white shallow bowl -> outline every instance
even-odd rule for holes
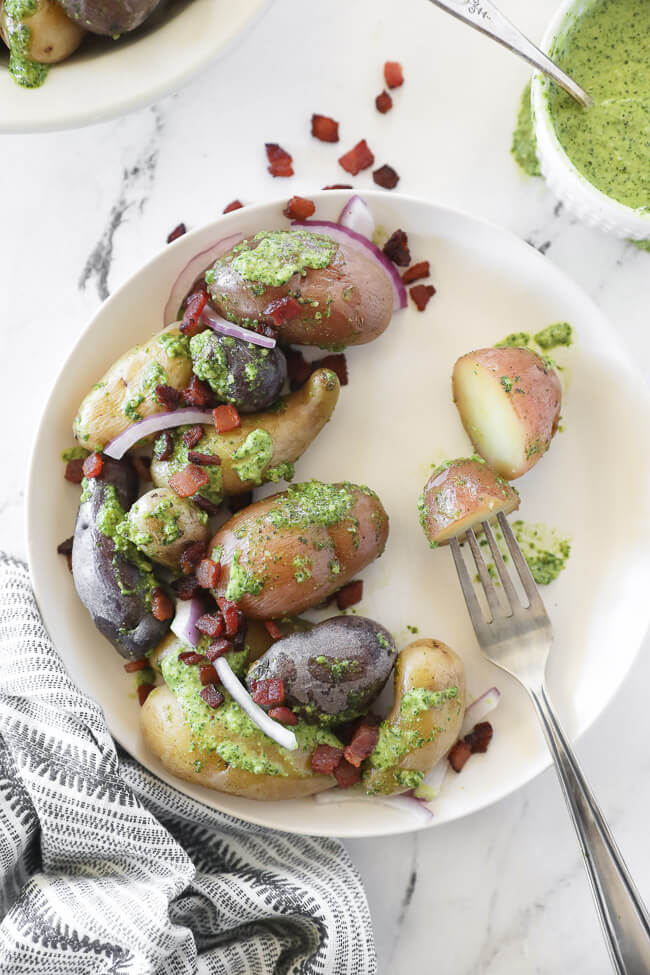
[[[601,192],[577,169],[561,145],[552,122],[548,93],[554,83],[545,75],[537,71],[532,77],[531,98],[538,157],[543,176],[559,199],[578,217],[591,225],[623,238],[645,239],[650,237],[650,213],[627,206]],[[548,27],[540,45],[542,50],[550,56],[556,39],[587,9],[593,5],[594,0],[566,0],[560,6]]]
[[[44,85],[37,89],[23,89],[14,82],[8,71],[8,52],[0,40],[0,133],[48,131],[87,125],[130,112],[151,103],[180,88],[230,46],[270,4],[271,0],[169,0],[168,4],[153,14],[139,29],[114,41],[88,34],[79,50],[69,59],[51,67]]]
[[[554,526],[572,536],[573,551],[565,572],[542,592],[557,636],[549,672],[551,694],[572,737],[584,730],[608,704],[633,662],[649,622],[650,600],[650,445],[639,433],[650,426],[650,399],[638,371],[625,359],[616,337],[592,302],[542,255],[508,232],[432,203],[380,192],[364,193],[380,226],[407,229],[414,260],[429,259],[437,292],[424,314],[410,303],[378,341],[347,351],[350,378],[330,423],[297,465],[297,478],[364,482],[377,490],[392,519],[386,554],[364,572],[364,598],[357,610],[388,625],[401,647],[412,640],[408,624],[455,647],[465,661],[469,687],[475,696],[496,683],[504,695],[492,718],[496,734],[487,755],[473,758],[460,775],[449,775],[441,798],[433,804],[435,826],[480,809],[520,787],[550,763],[527,695],[486,661],[478,650],[448,550],[431,551],[418,524],[416,502],[433,464],[471,451],[450,395],[450,373],[456,357],[523,329],[532,332],[562,318],[573,324],[577,343],[561,355],[569,388],[563,408],[565,432],[558,434],[548,455],[517,484],[522,494],[521,517]],[[77,596],[65,560],[56,554],[57,543],[72,533],[80,490],[64,481],[59,452],[72,442],[71,423],[82,397],[114,359],[161,327],[163,309],[172,281],[191,256],[227,234],[285,226],[282,201],[243,208],[181,238],[139,271],[103,305],[78,340],[52,389],[36,439],[28,482],[27,525],[29,559],[37,598],[46,624],[73,678],[103,706],[112,734],[155,774],[209,805],[255,823],[310,834],[367,837],[422,828],[404,811],[369,802],[320,805],[311,799],[283,802],[257,802],[214,792],[171,777],[143,744],[132,678],[124,673],[121,659],[95,629]],[[349,193],[316,193],[317,217],[335,220]]]

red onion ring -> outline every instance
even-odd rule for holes
[[[170,628],[179,640],[195,648],[197,647],[201,634],[196,628],[195,624],[204,611],[203,605],[200,599],[195,597],[190,600],[176,600],[176,612]]]
[[[232,323],[216,313],[210,306],[206,305],[201,316],[201,321],[216,332],[259,346],[270,349],[276,348],[276,339],[257,333],[254,331]]]
[[[253,700],[232,670],[225,656],[221,656],[216,660],[215,665],[221,683],[235,701],[261,731],[281,746],[293,751],[299,747],[295,734],[286,727],[270,718]]]
[[[178,320],[178,312],[191,287],[199,276],[220,257],[226,253],[237,243],[242,240],[244,235],[239,233],[220,240],[211,245],[191,258],[181,271],[174,283],[164,309],[163,317],[165,326]]]
[[[172,411],[165,411],[151,415],[133,424],[114,438],[104,447],[103,452],[107,456],[119,461],[129,449],[141,440],[168,429],[188,424],[194,424],[213,423],[213,415],[211,410],[199,410],[193,407],[187,407]]]
[[[475,726],[479,722],[498,706],[501,697],[501,693],[497,687],[492,687],[484,693],[478,698],[466,709],[464,718],[458,738],[462,738],[471,732]]]
[[[348,201],[345,205],[338,219],[338,224],[354,231],[371,240],[376,228],[375,222],[367,203],[359,195],[355,194]]]
[[[293,221],[292,226],[321,232],[339,243],[349,245],[362,252],[373,260],[388,274],[393,292],[393,310],[397,311],[407,306],[407,296],[406,289],[397,270],[390,260],[370,240],[353,230],[330,221]]]

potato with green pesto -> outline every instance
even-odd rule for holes
[[[396,659],[397,649],[391,633],[375,621],[359,616],[339,616],[324,621],[303,632],[296,632],[275,641],[265,654],[258,659],[248,672],[246,682],[250,690],[254,681],[274,678],[283,680],[285,694],[284,703],[297,715],[309,723],[331,726],[344,723],[365,714],[386,683]]]
[[[328,484],[316,480],[290,486],[287,491],[268,497],[241,510],[221,527],[210,542],[210,550],[217,550],[222,569],[215,595],[235,601],[248,618],[265,620],[293,616],[322,602],[382,554],[388,537],[388,517],[376,493],[368,488],[348,483]]]
[[[464,535],[469,529],[479,527],[481,522],[493,520],[499,512],[508,514],[519,507],[519,495],[515,488],[489,467],[487,463],[479,457],[454,459],[436,467],[427,482],[418,502],[420,524],[432,548],[448,543],[450,538]]]
[[[226,692],[224,703],[213,709],[199,696],[202,689],[198,667],[187,666],[172,652],[163,656],[160,665],[166,686],[159,687],[150,694],[141,710],[141,727],[146,744],[170,772],[191,782],[216,790],[254,799],[273,800],[299,798],[323,791],[337,784],[332,776],[317,775],[311,770],[310,757],[317,745],[322,743],[342,748],[342,744],[330,730],[300,722],[291,728],[298,740],[298,749],[290,752],[265,735]]]
[[[562,398],[561,384],[553,364],[528,348],[508,347],[495,347],[474,351],[459,358],[455,364],[452,377],[453,396],[464,427],[476,450],[501,476],[510,480],[520,477],[534,466],[546,452],[558,428]]]
[[[79,46],[86,33],[77,23],[67,17],[61,5],[55,0],[4,0],[0,5],[0,34],[12,53],[11,69],[18,83],[26,87],[35,87],[42,82],[45,71],[41,66],[59,62],[70,56]]]
[[[173,569],[178,569],[180,557],[187,545],[197,542],[207,543],[209,534],[207,522],[207,514],[190,501],[179,497],[172,489],[162,487],[151,490],[134,502],[126,516],[128,537],[147,557],[158,563]]]
[[[393,794],[417,788],[426,774],[447,754],[458,738],[465,711],[465,677],[462,659],[445,644],[431,639],[418,639],[400,651],[395,668],[395,692],[393,708],[380,726],[378,741],[366,764],[363,775],[363,784],[368,794]]]
[[[206,330],[190,338],[190,350],[194,373],[209,384],[217,399],[235,405],[240,413],[255,413],[267,408],[276,401],[281,392],[287,376],[287,364],[284,354],[277,346],[273,349],[264,348],[232,337]]]
[[[219,504],[224,496],[242,494],[267,481],[290,480],[293,475],[293,466],[329,420],[338,401],[340,386],[337,376],[329,369],[316,370],[300,389],[279,399],[272,409],[241,418],[241,427],[227,433],[218,433],[213,425],[203,425],[204,435],[194,449],[199,452],[219,457],[220,465],[205,467],[211,482],[198,492],[213,504]],[[172,457],[161,461],[157,456],[157,441],[154,445],[151,475],[155,485],[167,486],[172,475],[188,464],[188,449],[181,438],[185,427],[172,432],[174,447]]]
[[[85,397],[74,420],[73,429],[76,438],[83,445],[100,449],[137,421],[162,410],[155,391],[158,384],[168,385],[179,390],[186,387],[192,375],[192,367],[188,338],[180,334],[176,323],[142,343],[135,346],[118,359]]]

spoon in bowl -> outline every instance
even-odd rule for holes
[[[592,97],[575,82],[511,23],[490,0],[429,0],[434,4],[475,29],[484,33],[523,58],[548,76],[585,108],[590,108],[594,103]]]

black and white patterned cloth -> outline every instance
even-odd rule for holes
[[[301,973],[369,975],[376,969],[370,917],[360,878],[339,842],[268,831],[218,813],[161,782],[114,745],[100,708],[73,684],[42,625],[25,566],[0,554],[0,863],[2,874],[0,909],[0,974],[5,975],[147,975]]]

